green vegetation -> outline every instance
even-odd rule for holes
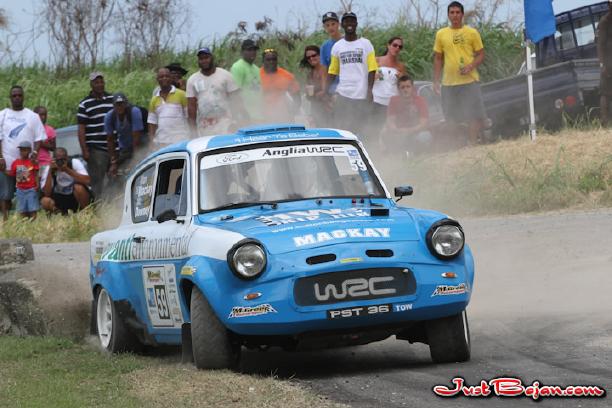
[[[391,185],[412,184],[415,188],[415,195],[405,205],[438,209],[454,215],[510,214],[556,210],[572,208],[587,209],[612,206],[612,150],[610,146],[612,131],[599,129],[588,131],[566,131],[556,135],[540,135],[534,144],[526,136],[513,141],[503,141],[496,144],[463,149],[453,152],[414,159],[407,167],[384,169],[383,176],[389,173],[393,178]]]
[[[251,376],[224,371],[198,371],[190,365],[184,365],[155,356],[150,357],[126,354],[120,355],[107,355],[86,344],[78,344],[64,339],[45,337],[31,337],[19,338],[0,335],[0,407],[48,407],[75,408],[99,406],[124,408],[137,407],[205,407],[235,407],[254,406],[277,407],[328,407],[339,406],[293,384],[270,377]]]
[[[74,123],[78,102],[89,92],[88,71],[68,72],[57,71],[44,65],[4,67],[0,69],[0,89],[6,89],[6,98],[0,102],[0,106],[8,106],[8,90],[11,85],[18,84],[24,86],[26,93],[26,105],[31,108],[40,104],[49,107],[49,124],[55,127],[67,126]],[[371,40],[378,54],[384,53],[387,40],[394,36],[401,36],[406,42],[401,57],[417,80],[430,80],[432,69],[432,51],[435,29],[424,27],[415,27],[399,22],[385,28],[363,27],[362,34]],[[479,27],[486,48],[487,56],[480,70],[484,81],[503,78],[515,73],[522,62],[522,56],[520,34],[500,26]],[[147,107],[155,84],[155,67],[145,59],[129,62],[120,58],[99,65],[95,68],[105,72],[108,90],[113,92],[122,91],[136,104]],[[315,44],[320,45],[327,37],[322,31],[310,34],[274,31],[267,29],[259,34],[262,48],[274,48],[279,51],[279,65],[302,76],[298,67],[306,45]],[[227,68],[239,58],[240,44],[244,36],[232,33],[210,45],[213,49],[219,65]],[[161,59],[168,62],[179,61],[192,73],[197,70],[197,62],[194,53],[195,48],[166,55]]]

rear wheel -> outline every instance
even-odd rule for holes
[[[240,346],[232,344],[230,334],[216,316],[210,305],[200,290],[194,286],[191,296],[191,333],[193,356],[195,364],[198,369],[226,369],[236,367],[239,361],[240,355]]]
[[[113,353],[131,351],[136,351],[139,341],[128,331],[122,318],[117,311],[110,295],[107,290],[102,288],[97,294],[96,311],[96,329],[102,348]]]
[[[426,322],[426,331],[432,360],[437,363],[458,362],[468,361],[470,358],[471,346],[467,314],[464,309],[460,314],[448,317],[433,320]]]

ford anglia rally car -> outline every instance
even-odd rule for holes
[[[198,368],[224,368],[236,365],[242,348],[277,346],[292,350],[364,344],[394,335],[397,339],[427,343],[434,362],[468,361],[470,354],[470,341],[466,311],[474,278],[473,254],[464,243],[464,233],[458,222],[440,213],[397,206],[356,136],[346,131],[327,129],[307,129],[296,124],[241,129],[236,134],[206,137],[179,143],[158,151],[139,164],[127,179],[121,224],[115,229],[96,234],[91,240],[92,331],[97,334],[103,348],[115,353],[143,345],[180,344]],[[395,187],[396,198],[412,194],[412,187]]]

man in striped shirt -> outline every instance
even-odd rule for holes
[[[104,78],[102,72],[91,72],[89,76],[91,90],[90,94],[79,103],[77,117],[79,142],[81,147],[83,158],[87,161],[89,174],[91,178],[91,186],[95,197],[101,197],[102,189],[106,173],[109,167],[110,158],[107,148],[107,137],[104,126],[104,120],[106,113],[113,108],[112,95],[106,92]]]

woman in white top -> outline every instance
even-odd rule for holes
[[[386,116],[387,109],[391,97],[398,95],[397,80],[399,77],[406,73],[406,68],[404,64],[399,61],[399,55],[403,47],[403,41],[401,37],[392,37],[387,43],[387,48],[384,54],[377,58],[378,67],[372,92],[374,104],[373,111],[374,117],[372,123],[375,127],[373,127],[373,132],[378,133],[383,126]]]

